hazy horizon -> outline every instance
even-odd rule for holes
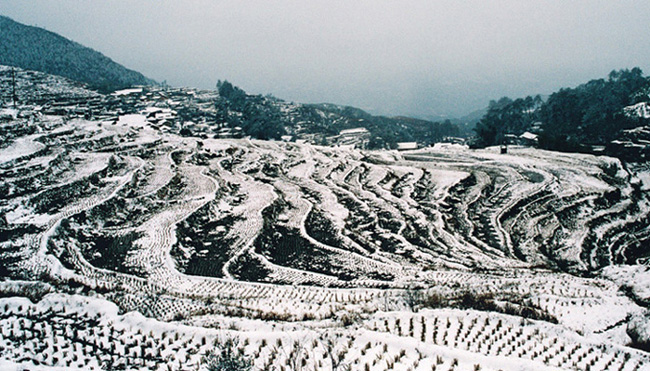
[[[506,96],[514,98],[534,94],[548,94],[562,87],[574,86],[592,79],[604,77],[613,69],[639,67],[650,73],[650,43],[647,16],[650,12],[650,2],[628,1],[521,2],[517,1],[369,1],[325,1],[310,2],[288,1],[195,1],[188,3],[165,1],[118,1],[104,2],[27,0],[23,1],[0,1],[0,13],[22,23],[42,27],[101,52],[117,62],[158,81],[166,80],[170,85],[214,88],[217,80],[228,80],[253,94],[272,94],[282,99],[308,103],[325,102],[355,106],[376,114],[427,117],[459,117],[486,106],[490,100]]]

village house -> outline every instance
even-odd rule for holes
[[[418,145],[417,142],[398,142],[397,145],[397,150],[400,151],[414,150],[418,149]]]

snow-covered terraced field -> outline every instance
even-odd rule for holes
[[[476,151],[447,147],[406,152],[370,151],[243,139],[204,139],[176,136],[149,126],[143,115],[129,114],[110,122],[38,116],[2,124],[3,131],[12,134],[0,150],[0,284],[0,367],[53,367],[88,369],[192,369],[199,366],[206,352],[227,337],[235,337],[240,354],[253,358],[256,369],[452,370],[547,369],[631,370],[650,369],[648,352],[649,340],[650,183],[649,167],[591,155],[557,153],[516,147],[501,155],[496,148]]]

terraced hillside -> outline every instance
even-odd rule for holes
[[[7,363],[87,369],[185,369],[199,367],[207,351],[223,343],[223,337],[234,337],[241,357],[251,357],[257,369],[357,369],[361,370],[552,369],[629,370],[650,369],[650,355],[641,349],[648,346],[649,261],[650,173],[645,164],[624,164],[612,158],[513,148],[504,156],[495,149],[472,151],[452,146],[408,152],[368,151],[269,141],[183,137],[151,125],[144,114],[120,115],[117,120],[97,121],[24,112],[3,120],[0,130],[7,135],[0,149],[0,267],[1,272],[0,357]]]

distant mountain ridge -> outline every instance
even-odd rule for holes
[[[318,144],[336,144],[335,137],[345,130],[365,128],[368,132],[367,148],[374,149],[387,148],[396,149],[399,142],[416,142],[423,146],[441,141],[447,137],[455,137],[463,134],[458,126],[449,121],[437,122],[405,117],[396,117],[374,116],[358,108],[327,103],[315,104],[290,103],[274,97],[266,97],[248,94],[243,90],[227,81],[220,82],[218,83],[219,99],[215,101],[216,115],[214,122],[224,123],[233,128],[241,128],[244,134],[260,139],[279,139],[284,135],[290,135]]]
[[[102,92],[108,92],[135,85],[150,85],[156,82],[137,72],[126,68],[100,53],[52,32],[36,27],[24,25],[4,16],[0,16],[0,64],[19,67],[23,69],[39,71],[68,78],[85,83],[90,87]]]

